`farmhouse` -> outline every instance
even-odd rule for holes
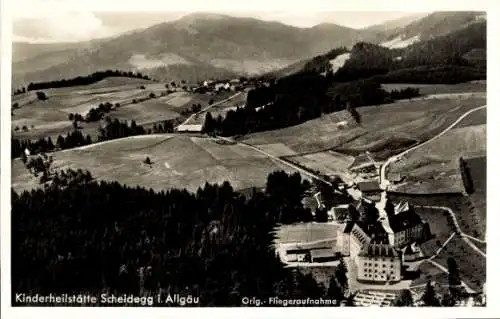
[[[189,132],[198,133],[202,131],[203,124],[183,124],[181,125],[179,125],[176,129],[177,132]]]
[[[351,206],[350,204],[341,204],[343,205],[338,205],[331,208],[328,212],[328,219],[331,220],[342,220],[342,221],[347,219],[349,215],[349,211]]]
[[[380,194],[382,190],[381,189],[379,183],[376,181],[368,181],[364,182],[361,182],[357,184],[358,187],[362,194],[362,196],[371,196]]]

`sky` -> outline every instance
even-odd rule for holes
[[[155,24],[177,19],[188,13],[206,11],[242,17],[251,17],[269,21],[276,21],[299,27],[309,27],[322,23],[334,23],[355,28],[360,28],[411,15],[443,10],[450,11],[464,10],[485,11],[488,7],[488,0],[421,0],[410,2],[398,0],[350,0],[346,1],[330,0],[307,0],[303,1],[287,0],[170,0],[15,0],[7,1],[8,15],[13,21],[13,39],[40,42],[72,42],[112,36],[135,29],[148,27]]]
[[[241,17],[250,17],[270,21],[276,21],[299,27],[310,27],[320,23],[334,23],[355,28],[359,28],[415,14],[414,11],[427,12],[434,10],[417,10],[386,3],[394,0],[378,0],[376,7],[370,0],[351,0],[332,7],[332,0],[308,0],[304,2],[298,2],[298,7],[293,0],[254,0],[246,2],[231,0],[182,0],[178,1],[140,0],[28,0],[11,1],[10,14],[13,24],[13,40],[35,42],[72,42],[112,36],[136,29],[148,27],[158,23],[175,20],[186,14],[194,12],[207,11]],[[400,9],[390,11],[391,7]],[[385,11],[369,11],[371,10],[387,10]],[[434,2],[439,0],[428,0]]]
[[[139,28],[145,28],[161,22],[176,20],[189,12],[98,12],[85,10],[71,11],[40,12],[31,16],[25,13],[13,19],[13,37],[15,41],[44,42],[57,42],[78,41],[111,36]],[[310,27],[320,23],[334,23],[355,28],[359,28],[413,14],[406,12],[306,12],[302,13],[292,12],[218,12],[239,17],[250,17],[270,21],[277,21],[287,24],[300,27]]]

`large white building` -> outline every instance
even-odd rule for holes
[[[401,280],[401,258],[398,252],[394,248],[394,247],[388,244],[368,244],[363,246],[362,250],[360,252],[356,257],[357,271],[357,278],[360,280],[383,283],[388,282],[396,282]]]
[[[348,222],[339,231],[337,238],[337,246],[340,253],[344,256],[349,256],[353,258],[357,266],[357,276],[358,280],[382,283],[388,282],[396,282],[401,280],[402,252],[404,252],[399,250],[420,240],[424,240],[428,234],[428,225],[416,213],[408,203],[400,203],[394,207],[394,211],[387,214],[387,218],[379,221],[376,225],[368,225],[364,222]],[[415,255],[407,255],[407,260],[413,259]]]

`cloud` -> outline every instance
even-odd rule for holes
[[[71,42],[88,40],[94,38],[99,38],[109,36],[115,33],[113,30],[104,26],[102,21],[94,13],[87,11],[54,11],[50,12],[40,12],[36,17],[23,17],[14,21],[13,32],[15,39],[24,39],[33,42]]]

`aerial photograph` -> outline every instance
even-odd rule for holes
[[[459,11],[410,12],[249,12],[126,12],[70,11],[64,13],[20,15],[13,18],[11,110],[11,306],[19,307],[486,307],[486,74],[487,12]]]

